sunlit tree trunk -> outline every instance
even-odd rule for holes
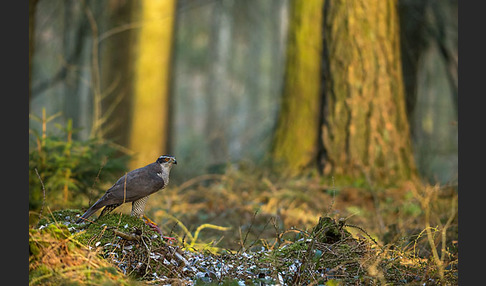
[[[169,93],[169,73],[175,11],[175,0],[144,0],[141,4],[141,12],[143,25],[139,31],[138,43],[135,52],[135,76],[133,106],[131,117],[130,136],[129,148],[137,154],[130,164],[132,168],[137,168],[152,162],[163,153],[167,152],[168,133]]]
[[[322,139],[325,152],[322,157],[325,172],[354,178],[365,177],[377,183],[384,183],[412,178],[416,173],[411,146],[409,128],[406,112],[400,53],[399,30],[396,0],[336,0],[326,2],[324,8],[324,62],[323,76],[324,90],[324,113],[322,129]]]
[[[273,142],[272,153],[275,160],[287,171],[297,172],[316,161],[318,149],[318,138],[320,106],[320,79],[322,39],[321,35],[322,0],[303,1],[293,0],[290,4],[289,32],[287,50],[287,58],[283,98],[281,103],[278,120]]]

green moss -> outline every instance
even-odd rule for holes
[[[87,224],[81,229],[85,231],[78,236],[78,240],[82,243],[88,245],[99,242],[103,245],[114,241],[116,237],[112,229],[117,229],[123,232],[128,233],[134,231],[135,229],[139,230],[143,233],[156,234],[141,219],[133,216],[119,213],[112,213],[103,216],[95,220],[94,223]]]
[[[291,244],[286,245],[277,249],[272,253],[273,258],[279,259],[286,258],[296,257],[298,253],[299,253],[307,249],[308,247],[305,241],[304,240],[300,240]]]
[[[41,229],[30,229],[31,233],[39,231],[43,233],[49,233],[59,239],[64,239],[74,234],[76,241],[89,246],[92,246],[99,241],[103,245],[116,240],[116,236],[113,231],[113,228],[125,233],[130,233],[137,230],[144,234],[152,235],[156,234],[143,220],[126,214],[116,213],[107,214],[99,218],[93,217],[93,223],[85,223],[79,224],[75,222],[82,213],[82,211],[75,209],[68,209],[53,212],[39,220],[37,227],[41,227]],[[76,242],[68,242],[66,247],[70,248],[75,247]],[[30,245],[31,252],[38,252],[36,245]]]

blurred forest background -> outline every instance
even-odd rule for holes
[[[69,1],[61,0],[31,0],[29,14],[30,209],[38,212],[46,195],[53,208],[86,208],[119,177],[129,170],[149,164],[162,154],[173,154],[179,162],[171,174],[171,187],[148,205],[150,214],[157,219],[161,208],[183,219],[200,207],[199,220],[225,225],[232,199],[248,205],[254,191],[265,193],[234,225],[247,227],[257,206],[269,214],[290,218],[290,210],[298,204],[293,198],[307,195],[307,206],[318,205],[312,217],[302,209],[303,222],[314,220],[336,194],[336,210],[341,197],[352,196],[357,188],[366,189],[347,207],[346,215],[363,214],[356,205],[372,198],[376,212],[369,215],[379,221],[376,233],[383,235],[390,232],[390,224],[383,225],[385,205],[377,205],[375,195],[384,189],[395,191],[407,182],[447,186],[457,192],[458,176],[458,0],[347,1],[251,0],[165,0],[158,1],[100,0]],[[418,191],[405,193],[396,203],[395,213],[405,209],[418,218],[423,211]],[[329,200],[319,202],[312,191],[328,195]],[[289,219],[284,227],[301,222]],[[306,178],[304,187],[299,178]]]

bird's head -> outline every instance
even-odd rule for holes
[[[171,167],[173,164],[177,164],[176,158],[172,156],[168,155],[162,155],[156,160],[156,164],[157,163],[161,164],[161,166]]]

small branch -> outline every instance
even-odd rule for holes
[[[443,262],[444,260],[444,259],[446,251],[446,243],[447,239],[446,238],[447,230],[450,226],[456,216],[457,211],[456,206],[456,200],[454,199],[452,203],[452,210],[451,214],[446,223],[445,226],[443,226],[441,231],[442,237],[441,259]]]
[[[244,251],[244,244],[245,244],[250,231],[251,231],[252,228],[255,221],[256,216],[258,212],[258,210],[256,211],[255,212],[252,218],[252,220],[250,226],[247,231],[243,240],[238,251],[237,250],[238,254],[243,248]]]
[[[37,168],[34,168],[34,169],[39,180],[41,184],[43,193],[43,199],[41,209],[39,213],[39,220],[42,214],[45,203],[46,196],[46,192],[45,189],[44,184],[37,170]]]
[[[116,230],[117,229],[113,229],[114,234],[123,238],[124,239],[131,241],[138,241],[141,239],[141,235],[129,234]]]

